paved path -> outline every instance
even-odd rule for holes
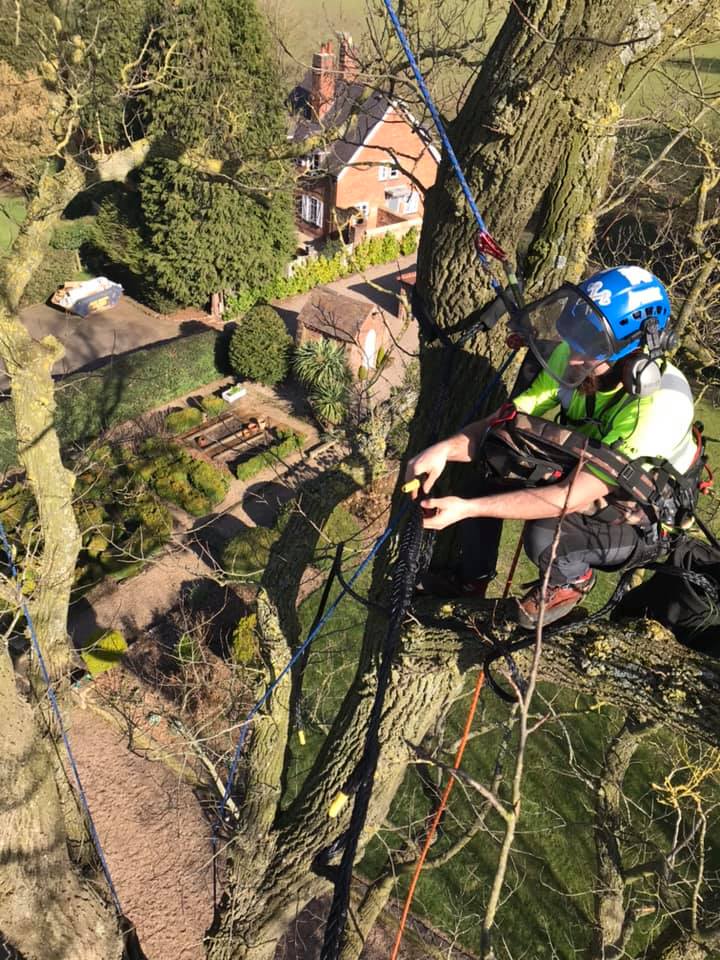
[[[110,358],[153,344],[196,332],[213,324],[211,318],[201,310],[187,310],[172,316],[157,314],[124,295],[116,307],[84,319],[47,304],[32,305],[22,310],[20,316],[31,335],[39,339],[49,334],[54,336],[65,346],[65,355],[52,371],[57,375],[99,366]],[[396,263],[377,266],[359,274],[328,284],[330,288],[357,299],[373,303],[381,309],[388,328],[393,337],[399,337],[400,349],[395,350],[395,361],[387,370],[377,391],[379,400],[394,385],[401,383],[404,366],[409,359],[402,351],[414,354],[417,350],[416,324],[412,323],[401,337],[397,312],[400,275],[414,273],[416,258],[414,254],[399,259]],[[295,336],[298,314],[309,298],[310,293],[275,302],[291,333]],[[2,387],[6,386],[6,378],[0,373]]]

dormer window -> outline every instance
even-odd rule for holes
[[[320,170],[322,166],[324,155],[322,151],[316,149],[307,159],[307,169],[315,171]]]
[[[378,180],[383,181],[395,179],[399,176],[400,172],[398,166],[387,164],[383,164],[378,169]]]

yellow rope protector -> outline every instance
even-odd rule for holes
[[[341,791],[339,791],[331,803],[328,809],[328,814],[330,818],[336,818],[340,813],[349,800],[349,795]]]
[[[420,479],[416,477],[404,484],[401,488],[402,493],[408,494],[413,492],[419,489],[421,484]]]

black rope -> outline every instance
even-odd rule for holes
[[[336,960],[339,954],[348,915],[352,874],[360,837],[365,823],[380,751],[379,734],[386,693],[390,683],[393,662],[398,649],[403,625],[411,600],[423,546],[422,519],[420,507],[416,504],[404,528],[400,541],[398,558],[393,575],[390,620],[377,674],[377,688],[369,719],[363,754],[358,766],[357,783],[354,802],[341,860],[334,877],[335,889],[325,929],[321,960]]]

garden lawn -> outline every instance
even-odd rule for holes
[[[619,727],[623,718],[610,706],[541,683],[535,706],[538,713],[551,709],[563,716],[563,723],[551,721],[529,741],[522,816],[498,918],[499,929],[512,955],[552,960],[575,960],[587,947],[592,920],[595,859],[592,833],[593,797],[583,782],[573,774],[567,757],[570,742],[577,768],[597,773],[604,745]],[[287,799],[291,798],[310,766],[354,674],[365,625],[365,610],[346,597],[314,643],[305,676],[306,746],[293,737],[293,762]],[[436,870],[423,871],[412,910],[470,950],[479,952],[479,921],[497,863],[500,823],[497,816],[487,821],[492,833],[480,831],[452,861]],[[411,770],[396,798],[390,817],[395,829],[385,829],[371,844],[358,872],[372,880],[388,848],[395,849],[406,836],[421,837],[431,807],[415,771]],[[673,737],[661,730],[638,754],[625,782],[639,823],[640,811],[661,810],[652,784],[664,777]],[[490,781],[502,738],[493,725],[507,716],[508,708],[486,689],[473,729],[490,728],[490,732],[470,739],[462,769],[485,784]],[[444,822],[444,833],[432,848],[432,858],[466,833],[479,806],[480,796],[457,786]],[[465,694],[451,711],[445,736],[448,763],[464,720],[476,674],[468,675]],[[506,523],[495,593],[501,592],[521,525]],[[720,438],[720,410],[705,402],[696,408],[708,436]],[[603,574],[587,606],[595,610],[609,597],[617,578]],[[319,589],[299,608],[303,631],[307,631],[317,610]],[[674,828],[670,817],[651,828],[649,835],[667,848]],[[636,956],[648,936],[651,919],[639,922],[628,949]],[[536,578],[536,570],[523,556],[515,583]],[[703,499],[703,513],[719,530],[715,499]],[[720,444],[708,443],[710,457],[720,473]],[[720,837],[713,837],[711,858],[716,869],[720,855]],[[369,581],[369,572],[362,577],[359,592],[365,594]],[[400,882],[396,896],[403,897],[408,879]],[[344,565],[347,577],[358,561]]]
[[[7,253],[14,240],[25,217],[26,211],[26,200],[22,197],[0,195],[0,256]]]

